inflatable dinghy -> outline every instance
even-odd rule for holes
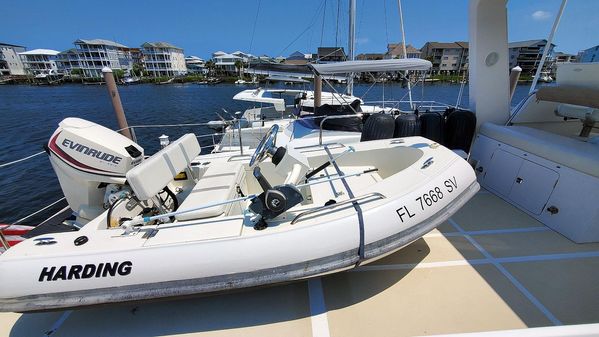
[[[199,155],[200,147],[195,135],[187,134],[146,159],[142,148],[123,136],[96,124],[71,117],[62,122],[48,143],[48,153],[64,192],[82,227],[79,231],[49,234],[25,240],[0,256],[0,310],[22,312],[48,310],[200,294],[286,282],[347,270],[397,251],[442,223],[470,199],[480,189],[473,171],[468,163],[446,148],[421,136],[361,142],[348,146],[340,144],[294,148],[276,147],[277,125],[273,126],[260,143],[252,156]]]

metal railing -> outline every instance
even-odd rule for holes
[[[196,134],[196,136],[199,140],[208,138],[212,144],[200,146],[202,149],[207,148],[217,148],[224,141],[229,141],[228,145],[231,149],[234,145],[232,140],[238,138],[239,142],[239,150],[243,155],[243,130],[258,130],[262,131],[265,122],[284,120],[284,119],[278,118],[263,119],[251,119],[253,120],[243,119],[248,122],[248,125],[243,127],[240,119],[226,120],[227,124],[222,132],[216,132],[204,134]],[[138,142],[137,136],[135,130],[140,129],[161,128],[159,129],[180,128],[207,127],[210,128],[214,124],[206,123],[181,123],[179,124],[160,124],[138,125],[128,126],[127,129],[129,129],[133,137],[133,141]],[[117,132],[123,131],[125,129],[118,129]],[[218,137],[223,137],[219,139]]]
[[[410,102],[405,100],[380,100],[378,101],[365,101],[361,106],[368,105],[382,105],[381,108],[386,109],[396,109],[403,113],[410,113],[415,110],[409,107]],[[412,104],[415,108],[420,110],[425,109],[432,112],[441,112],[448,108],[453,108],[456,106],[445,103],[431,100],[413,100]],[[409,108],[405,109],[402,109],[402,105],[405,105]]]
[[[356,202],[360,200],[367,199],[372,197],[376,197],[376,199],[385,199],[386,197],[382,194],[378,192],[374,192],[348,199],[335,203],[328,205],[322,206],[309,210],[303,212],[299,214],[291,221],[291,225],[293,225],[299,221],[299,219],[307,215],[313,214],[325,210],[334,209],[334,208]]]
[[[319,138],[319,145],[322,145],[322,140],[323,126],[325,121],[332,119],[337,119],[362,117],[363,113],[359,113],[355,114],[339,115],[331,116],[327,116],[322,119],[320,123]],[[319,118],[323,118],[321,117],[316,117]]]
[[[54,206],[65,199],[65,196],[31,213],[13,222],[7,226],[0,228],[0,244],[3,249],[8,250],[10,246],[2,230],[8,228],[13,225],[18,224]],[[0,169],[16,164],[23,163],[32,159],[47,152],[41,151],[31,155],[18,159],[8,162],[0,164]]]

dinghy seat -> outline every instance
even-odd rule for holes
[[[226,201],[237,197],[237,187],[244,177],[245,173],[242,163],[236,163],[231,162],[223,164],[214,164],[210,165],[197,183],[179,207],[179,210],[184,210],[196,208],[211,203]],[[180,221],[196,219],[200,219],[219,216],[225,213],[234,204],[223,204],[225,205],[216,206],[191,212],[176,215],[175,218]]]
[[[178,174],[185,169],[189,167],[193,159],[200,153],[201,149],[195,134],[191,133],[181,137],[150,157],[146,159],[134,168],[127,172],[126,177],[127,181],[137,197],[141,200],[147,200],[152,198],[165,188],[174,178]]]

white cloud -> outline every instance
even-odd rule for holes
[[[358,39],[357,37],[355,41],[356,43],[357,44],[365,44],[369,43],[369,38],[367,37],[358,37]]]
[[[539,11],[535,11],[532,15],[533,20],[540,21],[544,21],[549,19],[553,16],[552,15],[550,12],[546,11],[538,10]]]

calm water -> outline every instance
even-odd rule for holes
[[[116,124],[111,103],[105,86],[66,85],[54,87],[36,87],[24,85],[0,85],[0,114],[3,118],[3,131],[0,135],[0,140],[3,147],[0,151],[0,164],[41,151],[60,121],[67,117],[79,117],[116,129]],[[215,113],[225,108],[232,113],[250,107],[247,103],[235,101],[231,99],[237,92],[249,88],[233,85],[203,86],[193,84],[156,86],[151,84],[125,87],[118,87],[129,125],[152,124],[203,123],[216,119]],[[11,223],[62,197],[60,187],[46,155],[41,155],[31,160],[0,169],[0,223]],[[358,96],[366,95],[364,100],[395,100],[403,98],[407,91],[398,85],[382,85],[356,85],[354,92]],[[158,149],[157,137],[164,132],[174,139],[183,133],[192,131],[198,134],[207,134],[211,130],[205,128],[192,130],[156,129],[136,130],[138,140],[149,155]],[[455,104],[459,90],[459,84],[427,84],[424,89],[424,100],[433,100]],[[36,225],[50,213],[59,210],[58,206],[23,223]],[[519,86],[512,102],[517,102],[526,95],[529,86]],[[467,85],[461,103],[466,106],[469,98]],[[414,99],[420,99],[422,93],[420,87],[413,92]]]

